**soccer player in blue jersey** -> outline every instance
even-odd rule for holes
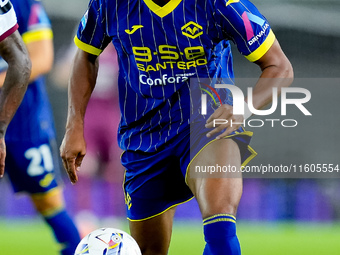
[[[27,192],[36,208],[51,228],[60,246],[61,254],[66,255],[72,255],[80,239],[77,229],[65,209],[61,187],[57,183],[56,174],[59,168],[53,117],[45,86],[44,75],[51,69],[53,61],[53,36],[50,22],[40,1],[30,0],[13,0],[12,4],[16,11],[19,27],[18,31],[22,36],[32,62],[32,72],[29,80],[30,82],[23,100],[7,130],[6,136],[7,154],[5,168],[15,192]],[[6,73],[6,68],[2,65],[0,80],[1,86]]]
[[[27,88],[28,81],[31,70],[31,64],[26,47],[25,47],[21,37],[17,30],[18,29],[17,18],[13,6],[9,0],[0,1],[0,55],[8,65],[8,69],[6,77],[3,83],[3,87],[0,96],[0,178],[3,177],[5,168],[6,147],[5,140],[5,134],[9,123],[13,117],[17,109],[18,108]]]
[[[176,206],[194,197],[197,199],[203,219],[205,242],[204,255],[240,254],[240,247],[236,233],[236,214],[242,191],[242,179],[240,174],[231,178],[193,178],[190,171],[197,166],[233,166],[239,169],[255,155],[249,144],[251,134],[240,126],[245,116],[233,114],[232,98],[228,90],[218,90],[222,104],[218,107],[207,107],[207,117],[201,114],[200,101],[193,97],[199,84],[190,85],[190,81],[209,79],[213,81],[226,80],[232,82],[234,78],[230,42],[234,42],[242,55],[259,66],[262,72],[253,90],[253,104],[257,110],[270,103],[273,86],[279,88],[290,85],[293,75],[291,64],[281,49],[268,22],[249,0],[135,0],[121,1],[91,0],[88,8],[80,23],[75,41],[79,49],[76,54],[70,80],[68,117],[65,136],[60,150],[63,162],[72,183],[78,182],[77,174],[86,151],[86,144],[82,134],[86,106],[95,85],[97,70],[97,57],[111,41],[116,48],[119,59],[119,87],[121,118],[118,134],[120,147],[124,150],[121,160],[126,170],[124,185],[127,210],[131,233],[138,243],[144,255],[167,254],[170,241],[173,219]],[[213,119],[227,119],[228,123],[213,127]]]

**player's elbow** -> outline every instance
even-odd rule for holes
[[[265,77],[276,78],[284,78],[293,81],[294,75],[293,67],[292,66],[289,60],[282,50],[277,40],[276,40],[270,49],[258,60],[256,62],[260,67]]]
[[[288,58],[282,53],[280,56],[275,56],[268,61],[266,66],[262,66],[262,72],[265,73],[265,77],[284,79],[287,81],[284,86],[290,86],[290,85],[293,81],[294,77],[294,73],[292,65]]]
[[[32,64],[30,59],[28,55],[25,54],[21,62],[21,66],[20,69],[22,70],[21,72],[23,76],[23,79],[28,82],[32,69]]]
[[[289,87],[293,82],[294,77],[294,73],[293,68],[291,62],[287,59],[289,58],[285,57],[284,58],[281,62],[279,66],[280,73],[280,77],[284,79],[284,82],[281,84],[285,87]]]
[[[291,63],[288,59],[287,56],[280,61],[280,65],[279,67],[281,71],[283,79],[284,78],[292,79],[293,81],[294,75],[294,71]]]
[[[27,84],[29,80],[32,69],[32,64],[28,54],[23,53],[20,57],[19,56],[13,64],[13,69],[17,72],[15,73],[20,74],[18,77],[20,80],[20,82],[19,83],[23,85],[21,86],[27,86]]]
[[[269,63],[268,61],[268,65],[263,68],[264,71],[266,69],[270,71],[273,76],[273,77],[278,78],[293,79],[294,77],[294,73],[293,68],[291,63],[284,53],[282,51],[282,54],[274,56],[273,57]]]

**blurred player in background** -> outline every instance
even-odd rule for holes
[[[231,50],[229,41],[233,41],[248,60],[257,64],[262,72],[260,78],[253,89],[253,105],[258,110],[270,103],[273,86],[279,88],[291,85],[293,74],[291,64],[281,49],[267,21],[248,0],[189,1],[179,0],[143,0],[115,1],[91,0],[87,11],[81,20],[75,41],[79,49],[76,54],[70,80],[68,117],[64,139],[60,149],[63,162],[72,183],[78,182],[77,175],[86,152],[84,136],[84,117],[88,101],[95,84],[97,73],[97,57],[111,41],[118,53],[120,71],[119,82],[120,107],[122,116],[118,133],[120,146],[124,151],[121,160],[126,170],[124,187],[131,233],[138,243],[144,255],[167,255],[170,241],[175,207],[195,196],[202,215],[206,245],[204,255],[240,254],[240,246],[236,233],[236,213],[242,193],[242,177],[240,173],[232,176],[227,174],[222,178],[191,178],[189,171],[197,166],[232,166],[239,169],[255,155],[249,145],[251,134],[240,127],[245,116],[233,114],[231,93],[226,90],[218,90],[222,104],[215,108],[209,98],[206,116],[201,114],[201,102],[192,96],[191,92],[200,86],[190,87],[190,78],[211,78],[233,82],[233,74]],[[229,123],[213,126],[213,119],[226,119]]]
[[[98,205],[91,196],[95,182],[98,181],[102,184],[100,189],[105,190],[106,195],[110,198],[108,202],[103,202],[103,207],[110,210],[111,215],[124,216],[124,197],[121,186],[123,179],[123,168],[120,162],[120,156],[122,152],[117,143],[117,132],[120,119],[120,114],[118,102],[118,67],[117,54],[113,45],[109,45],[99,57],[99,65],[98,76],[96,82],[96,86],[89,101],[84,121],[84,135],[87,142],[87,151],[86,158],[84,158],[82,171],[79,173],[82,181],[74,188],[77,194],[76,201],[75,200],[78,213],[76,217],[81,235],[84,236],[99,227],[96,218],[92,212],[94,206]],[[52,76],[54,83],[60,87],[67,87],[69,77],[73,58],[77,48],[73,42],[64,55],[56,63],[52,72]]]
[[[31,64],[27,50],[18,31],[17,32],[18,27],[16,15],[10,0],[0,1],[0,55],[4,60],[0,64],[4,63],[7,68],[7,72],[6,77],[3,77],[2,84],[2,89],[0,95],[0,178],[4,176],[6,151],[5,138],[6,131],[8,126],[24,96],[26,90],[31,69]]]
[[[61,187],[57,183],[56,173],[59,171],[58,156],[56,149],[56,141],[53,117],[46,89],[43,75],[50,71],[53,63],[53,38],[50,22],[40,1],[28,0],[13,0],[12,3],[17,15],[20,33],[27,48],[32,64],[32,70],[26,94],[6,133],[7,145],[6,170],[15,192],[27,192],[38,211],[52,229],[61,249],[61,255],[72,255],[80,239],[78,232],[73,222],[65,209]],[[0,79],[0,84],[3,84],[7,69],[3,65]]]

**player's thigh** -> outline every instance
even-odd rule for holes
[[[236,169],[240,169],[241,165],[241,157],[239,148],[236,142],[231,139],[221,139],[211,143],[202,150],[194,159],[191,163],[188,174],[187,183],[198,201],[203,218],[205,218],[215,214],[224,213],[236,214],[237,209],[242,193],[242,173],[227,172],[223,172],[212,174],[208,177],[190,178],[190,172],[194,170],[196,166],[224,166]]]
[[[130,221],[130,230],[132,237],[136,240],[140,247],[143,255],[167,255],[171,237],[173,221],[175,211],[175,207],[174,207],[161,214],[150,219],[139,221]]]
[[[55,140],[41,139],[42,140],[28,141],[11,141],[7,143],[7,148],[6,169],[12,185],[15,192],[24,192],[29,194],[34,204],[37,208],[39,212],[42,212],[61,207],[63,204],[63,200],[62,193],[58,186],[57,180],[60,169],[58,159],[57,148]]]

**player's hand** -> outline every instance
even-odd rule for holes
[[[206,136],[210,137],[215,134],[222,132],[222,130],[226,129],[223,133],[219,134],[216,138],[217,139],[223,138],[239,128],[243,122],[244,118],[243,115],[233,115],[233,107],[230,105],[225,104],[216,109],[215,112],[207,119],[205,127],[208,128],[212,128],[214,129],[209,132],[208,132]],[[213,120],[218,120],[217,119],[221,121],[215,121]]]
[[[6,151],[6,147],[4,138],[0,138],[0,178],[2,178],[4,174],[5,168],[5,163]]]
[[[63,165],[69,177],[70,181],[74,184],[78,181],[77,173],[80,169],[81,164],[84,157],[86,153],[86,145],[83,133],[76,130],[70,129],[66,131],[66,132],[60,148],[60,154],[62,159]]]

